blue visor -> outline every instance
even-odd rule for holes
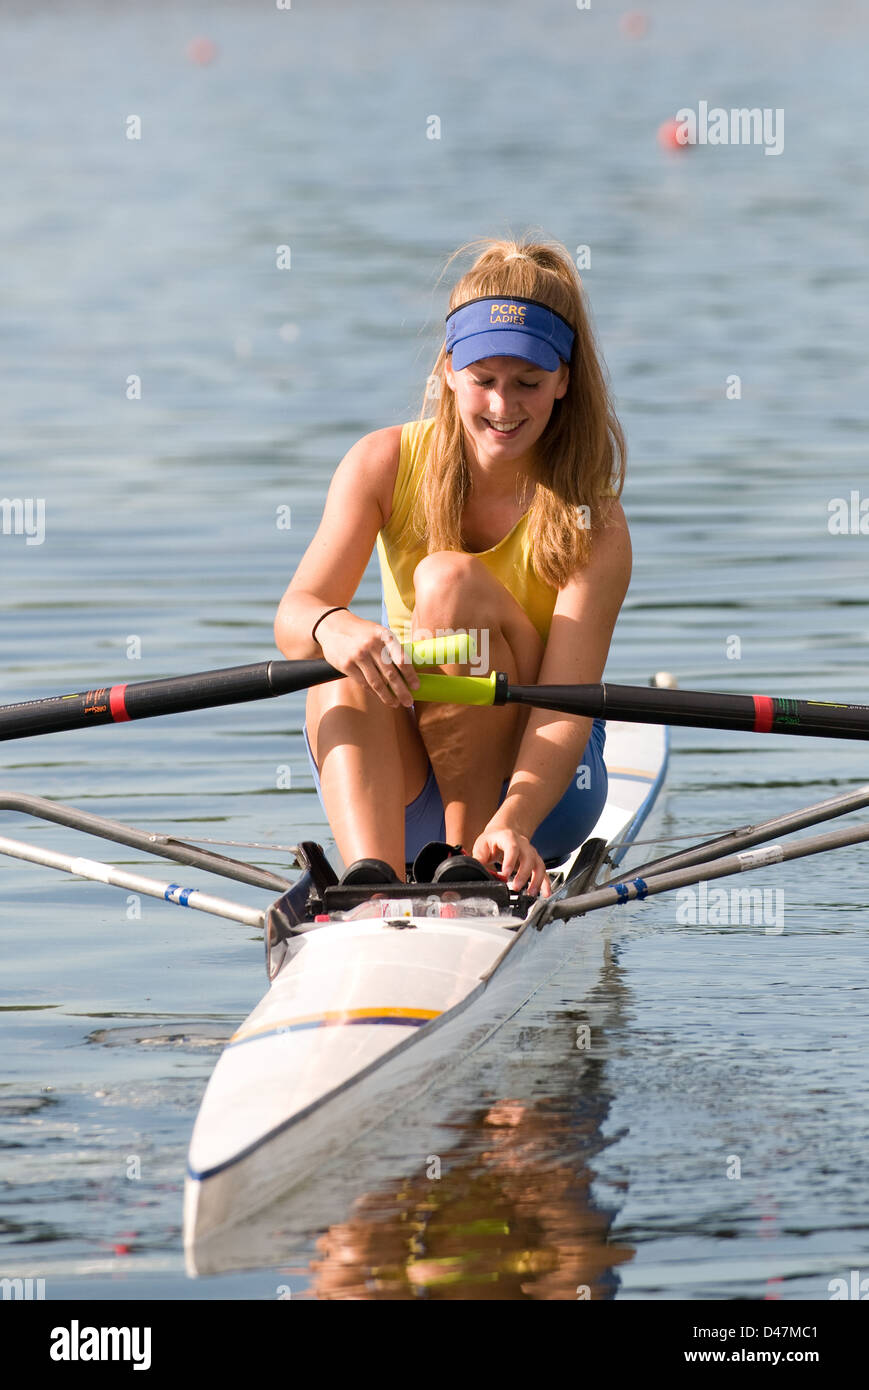
[[[550,308],[534,300],[512,300],[486,297],[470,301],[453,310],[446,318],[446,351],[452,354],[452,367],[459,370],[486,357],[511,356],[524,359],[547,371],[556,371],[560,361],[569,362],[575,335],[569,324]]]

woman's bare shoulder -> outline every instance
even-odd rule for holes
[[[361,437],[348,451],[343,462],[351,458],[358,468],[367,468],[375,472],[380,469],[387,468],[392,464],[397,466],[403,425],[394,425],[375,430]]]
[[[348,450],[339,467],[343,474],[348,474],[363,487],[366,492],[377,500],[385,524],[390,514],[400,455],[402,425],[394,425],[378,429],[363,436]]]

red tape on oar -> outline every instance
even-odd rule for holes
[[[129,721],[130,717],[126,709],[125,694],[127,688],[126,684],[112,686],[109,693],[110,711],[114,722],[120,722]]]
[[[753,699],[755,711],[755,731],[767,733],[773,731],[774,713],[774,702],[772,698],[764,696],[754,695]]]

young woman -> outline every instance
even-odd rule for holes
[[[613,410],[575,267],[559,244],[489,240],[451,292],[445,340],[432,373],[437,403],[433,417],[368,433],[349,450],[332,478],[322,521],[280,604],[274,628],[278,647],[289,660],[321,655],[350,678],[318,686],[307,697],[306,739],[318,790],[345,865],[366,857],[383,860],[404,881],[406,865],[428,840],[459,845],[516,889],[549,895],[545,861],[558,862],[592,830],[606,797],[603,722],[517,707],[479,708],[413,702],[416,676],[400,645],[414,634],[470,630],[488,639],[488,667],[520,683],[568,684],[600,681],[616,620],[631,577],[630,540],[619,497],[624,477],[625,440]],[[377,543],[388,626],[363,619],[348,609]]]

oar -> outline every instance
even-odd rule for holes
[[[498,678],[494,684],[493,704],[516,703],[570,714],[642,723],[853,739],[869,739],[869,706],[841,702],[802,700],[792,698],[693,691],[666,688],[601,684],[570,686],[511,686]]]
[[[0,706],[0,741],[111,723],[116,723],[264,699],[300,691],[344,676],[323,659],[293,661],[271,661],[192,674],[179,677],[98,687],[86,691]],[[418,641],[404,646],[415,666],[452,663],[466,663],[476,658],[475,642],[466,632]],[[439,677],[420,674],[421,689],[414,692],[416,698],[436,699],[445,697],[426,693],[428,682]]]
[[[87,691],[0,706],[0,739],[9,740],[115,722],[120,722],[256,700],[300,690],[335,678],[340,674],[323,660],[292,662],[274,661],[204,672],[180,677],[98,687]]]
[[[853,739],[869,738],[869,706],[826,701],[807,701],[790,698],[613,685],[512,686],[503,672],[481,677],[421,673],[417,700],[485,706],[515,703],[581,716],[608,718],[630,722]],[[85,692],[0,707],[0,740],[263,699],[297,691],[341,677],[342,673],[323,660],[265,662],[168,679],[105,687]],[[451,640],[460,643],[465,633],[412,646],[414,665],[468,661],[468,648],[443,646]]]

